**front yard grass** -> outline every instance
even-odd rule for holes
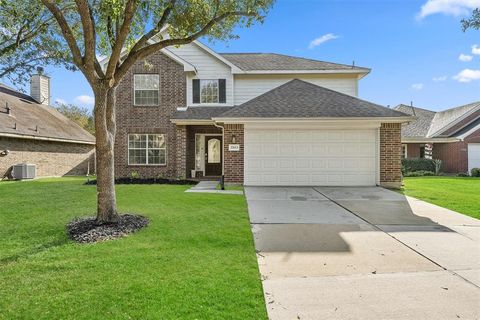
[[[1,205],[0,210],[0,319],[266,319],[266,313],[244,196],[233,195],[184,193],[191,186],[151,185],[117,185],[118,204],[120,212],[143,214],[151,220],[147,228],[119,240],[87,245],[76,244],[68,239],[65,232],[65,224],[75,216],[92,215],[95,211],[95,185],[83,186],[84,178],[60,178],[21,182],[0,182]]]
[[[404,178],[404,185],[403,194],[410,196],[441,206],[475,218],[480,219],[480,178],[466,177],[453,177],[440,176],[436,177],[412,177]]]

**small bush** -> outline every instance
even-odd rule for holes
[[[433,171],[419,170],[420,171],[408,172],[403,175],[406,177],[414,177],[431,176],[435,176],[435,173]]]
[[[428,171],[435,172],[436,170],[435,164],[433,160],[432,159],[420,158],[404,158],[406,159],[402,159],[402,171],[405,175],[406,174],[410,172],[423,171]]]
[[[474,177],[480,177],[480,168],[472,168],[471,171],[471,176]]]
[[[469,174],[467,173],[461,172],[463,173],[457,173],[457,175],[455,176],[460,177],[469,177]]]

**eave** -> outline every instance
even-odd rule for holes
[[[9,133],[0,133],[0,137],[15,138],[19,139],[34,140],[44,141],[57,142],[71,143],[80,144],[91,145],[95,145],[95,143],[96,142],[71,139],[55,138],[51,137],[47,137],[30,135],[15,134]]]

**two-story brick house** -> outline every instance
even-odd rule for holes
[[[410,121],[412,117],[401,112],[358,99],[358,81],[371,71],[365,68],[275,54],[218,54],[198,41],[185,46],[168,48],[135,65],[122,81],[117,90],[117,134],[115,146],[115,171],[117,177],[129,176],[134,172],[143,177],[189,178],[194,177],[218,177],[224,174],[226,183],[241,183],[248,185],[380,185],[397,188],[401,182],[401,124]]]

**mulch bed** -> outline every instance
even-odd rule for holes
[[[182,185],[194,185],[198,183],[198,181],[190,180],[171,179],[157,178],[119,178],[115,180],[115,184],[159,184]],[[94,180],[89,180],[84,184],[89,185],[96,185],[97,182],[95,178]]]
[[[99,225],[94,217],[90,217],[76,218],[67,224],[67,235],[73,240],[79,243],[91,243],[115,239],[122,237],[139,230],[145,227],[149,224],[149,220],[144,216],[129,214],[119,215],[118,223],[104,224]]]

